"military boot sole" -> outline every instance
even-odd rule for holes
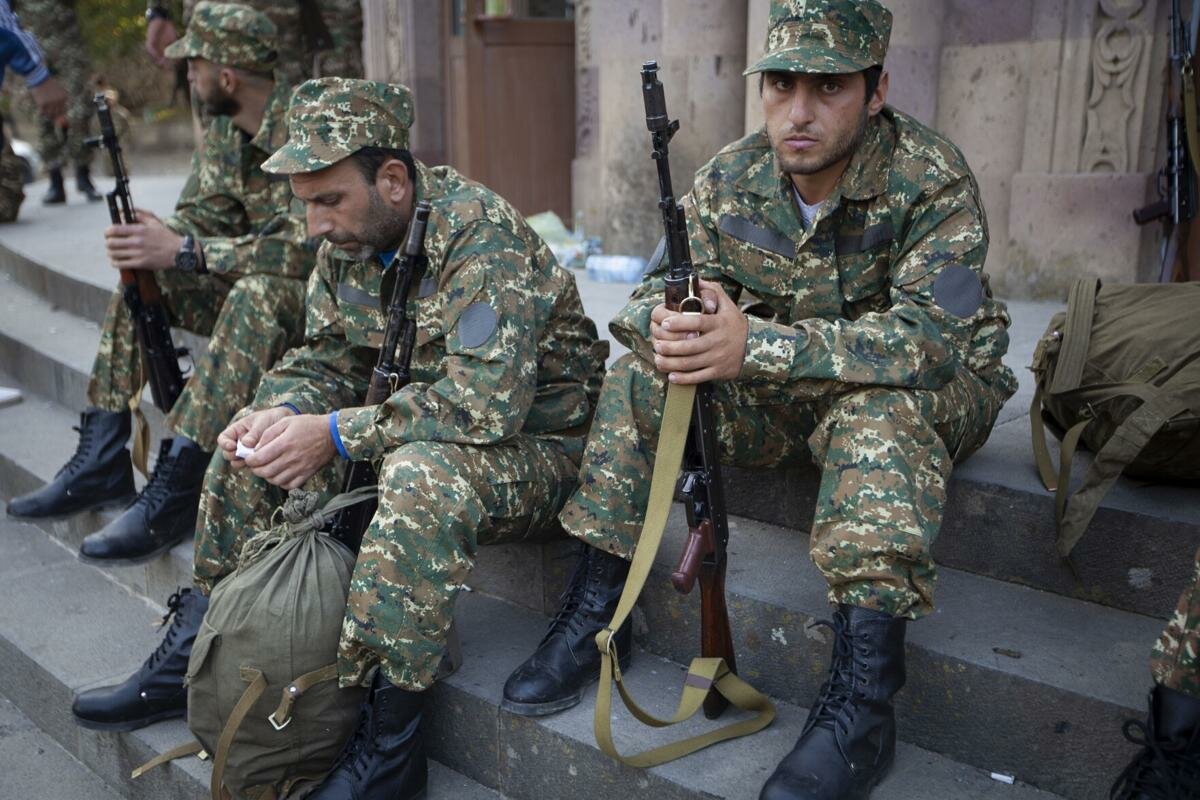
[[[92,730],[116,732],[129,732],[146,727],[157,722],[186,716],[186,708],[161,711],[144,717],[127,720],[120,720],[108,722],[96,721],[73,715],[75,721],[78,726]]]
[[[106,498],[93,504],[85,505],[73,510],[42,515],[32,514],[22,514],[14,512],[11,506],[6,507],[7,516],[13,519],[24,520],[36,520],[57,521],[67,519],[88,512],[100,512],[114,510],[122,511],[129,507],[137,498],[136,492],[116,498]]]
[[[105,558],[86,555],[81,551],[77,554],[78,560],[82,563],[94,566],[130,566],[139,565],[154,560],[167,553],[186,538],[187,534],[183,534],[178,537],[164,543],[151,551],[133,556],[128,556]]]
[[[580,687],[578,691],[572,695],[554,700],[540,703],[529,703],[513,701],[506,698],[502,699],[501,708],[519,716],[534,717],[546,716],[571,708],[580,703],[584,692],[593,684],[599,681],[599,674],[596,678]],[[631,661],[631,654],[627,653],[618,659],[619,668],[623,671],[629,668]]]

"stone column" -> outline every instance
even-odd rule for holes
[[[638,74],[643,61],[658,60],[669,112],[680,120],[681,131],[671,143],[672,171],[676,193],[682,196],[690,187],[695,169],[726,143],[741,136],[743,99],[740,71],[744,68],[745,4],[736,0],[581,0],[576,7],[577,89],[577,154],[573,167],[573,203],[590,235],[600,235],[606,252],[648,256],[661,233],[655,169],[649,157],[649,140]]]
[[[405,84],[413,92],[415,111],[414,126],[411,132],[411,149],[419,158],[433,165],[444,161],[445,145],[444,140],[445,88],[441,32],[442,16],[439,3],[428,0],[388,0],[364,3],[364,65],[366,78]]]

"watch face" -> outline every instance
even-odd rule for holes
[[[184,250],[176,253],[175,260],[175,265],[178,269],[189,272],[194,272],[197,267],[198,261],[196,253],[192,250]]]

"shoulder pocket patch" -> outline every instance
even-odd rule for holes
[[[972,316],[982,305],[983,287],[978,275],[970,268],[957,264],[953,264],[942,269],[934,281],[933,293],[936,304],[950,313],[964,319]]]
[[[487,341],[496,329],[498,320],[496,312],[488,302],[478,301],[469,305],[460,316],[458,323],[458,334],[461,345],[466,348],[471,349],[478,347]]]

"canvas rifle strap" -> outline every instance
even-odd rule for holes
[[[668,384],[645,520],[633,557],[626,583],[613,618],[607,627],[595,637],[601,656],[601,674],[594,715],[594,732],[597,743],[607,755],[633,767],[645,768],[672,761],[716,743],[757,732],[773,722],[776,712],[769,699],[733,673],[721,658],[695,658],[689,668],[675,715],[667,721],[645,712],[633,699],[623,682],[614,635],[630,615],[649,575],[659,548],[671,505],[691,419],[696,386]],[[625,705],[636,719],[651,727],[667,727],[690,719],[701,708],[710,688],[716,690],[738,709],[753,712],[754,716],[708,732],[628,756],[621,755],[614,744],[611,726],[612,685],[614,681]]]
[[[150,448],[150,432],[148,423],[141,409],[140,404],[143,391],[146,385],[142,360],[138,358],[138,373],[134,392],[127,402],[131,415],[133,428],[132,443],[132,465],[147,478],[151,477],[148,470],[148,460]]]

